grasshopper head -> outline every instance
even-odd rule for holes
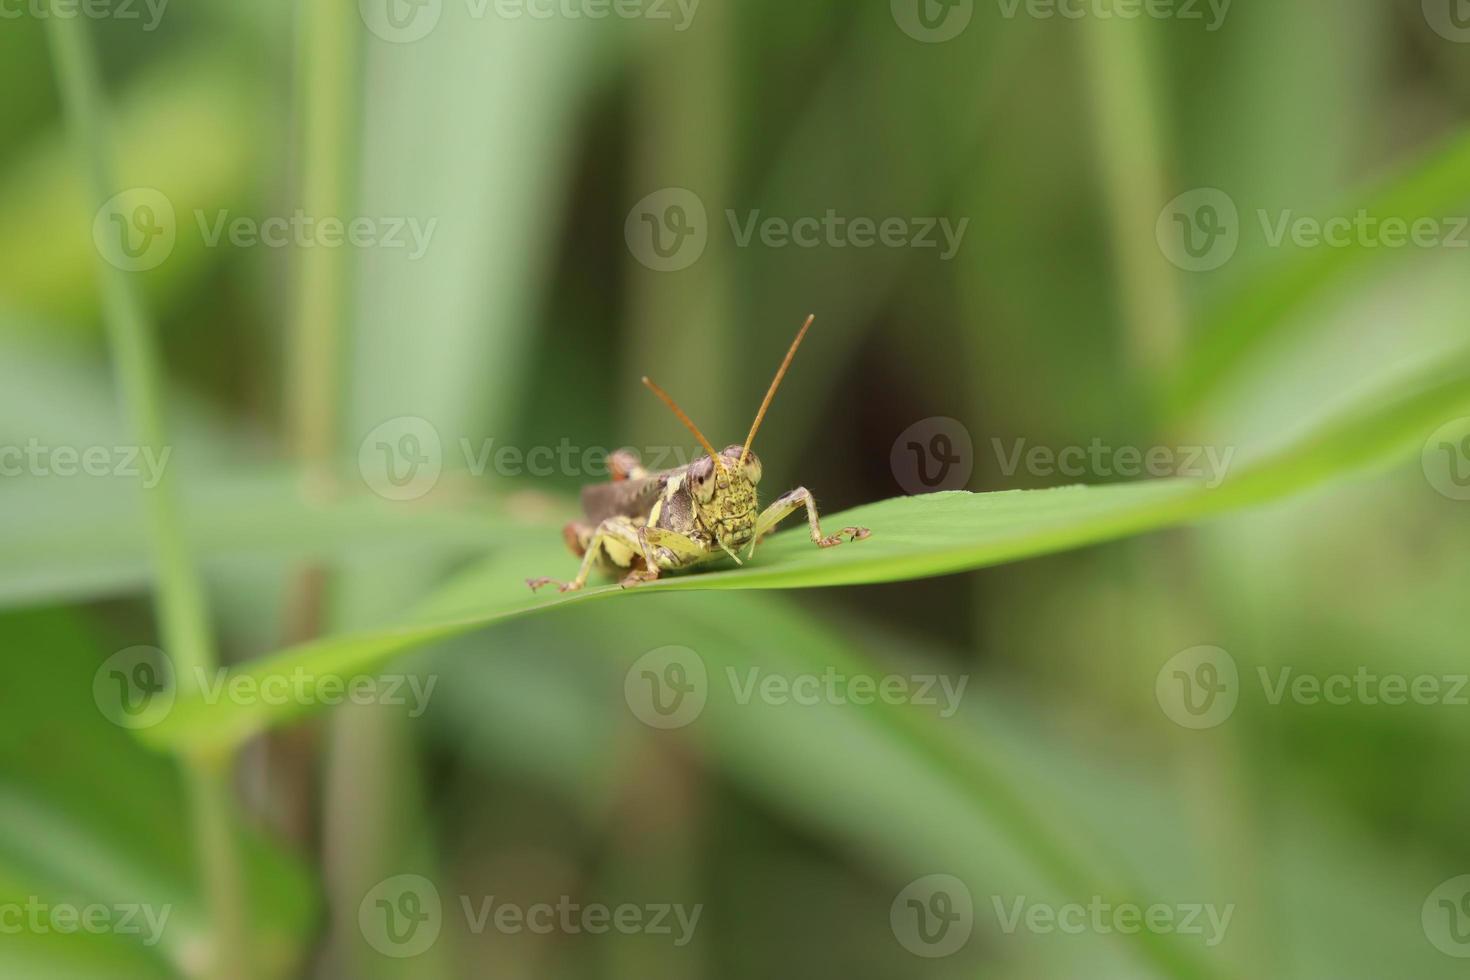
[[[711,531],[725,548],[735,550],[752,541],[758,510],[756,487],[762,476],[761,462],[752,454],[746,454],[741,462],[743,447],[735,444],[720,452],[720,466],[709,456],[700,457],[690,466],[689,477],[695,503],[702,524]]]
[[[761,462],[749,450],[775,395],[806,333],[814,319],[812,314],[803,324],[780,366],[758,410],[744,445],[729,446],[717,453],[699,429],[668,395],[646,376],[642,381],[684,424],[708,453],[691,464],[688,473],[695,506],[702,524],[714,534],[717,544],[739,562],[735,550],[748,543],[753,555],[758,514],[756,488],[762,476]]]

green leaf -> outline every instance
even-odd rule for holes
[[[167,916],[156,935],[124,928],[99,935],[88,932],[7,935],[0,945],[0,975],[114,978],[193,975],[210,940],[206,902],[196,880],[198,856],[188,820],[188,790],[176,763],[145,750],[127,731],[105,718],[94,698],[94,682],[112,651],[76,612],[46,610],[0,615],[0,627],[15,650],[31,652],[9,659],[6,684],[0,687],[0,716],[28,737],[4,740],[0,754],[0,903],[15,904],[142,906]],[[305,866],[261,835],[232,819],[229,828],[240,848],[257,976],[272,979],[297,973],[319,909]]]
[[[217,209],[234,207],[249,194],[264,130],[261,109],[267,102],[242,75],[239,61],[226,49],[204,48],[150,60],[120,95],[113,125],[122,184],[157,188],[174,207],[178,242],[168,261],[147,277],[148,288],[165,302],[179,298],[215,258],[196,228],[195,211],[214,214]],[[8,216],[0,232],[0,307],[57,317],[59,321],[16,322],[29,329],[78,330],[94,322],[100,296],[93,286],[97,253],[89,232],[98,201],[90,203],[81,173],[61,132],[39,139],[11,163],[0,186],[0,209]]]
[[[757,593],[659,595],[635,606],[584,606],[560,617],[554,631],[539,623],[535,643],[519,646],[540,656],[560,655],[593,677],[586,713],[614,703],[627,719],[622,683],[639,655],[668,643],[688,644],[707,674],[707,702],[686,729],[651,736],[687,739],[717,770],[761,797],[766,805],[839,845],[860,852],[897,883],[940,869],[960,877],[979,894],[1107,895],[1115,902],[1159,899],[1158,875],[1141,886],[1111,868],[1113,856],[1080,849],[1053,814],[1063,812],[1031,766],[1014,764],[1005,720],[990,710],[945,718],[935,709],[883,701],[840,703],[823,699],[777,702],[739,695],[738,687],[757,678],[835,675],[873,680],[911,669],[932,676],[940,662],[916,659],[908,637],[902,647],[884,643],[859,626],[833,628],[795,602]],[[1116,941],[1096,935],[1085,940],[1097,975],[1132,975],[1142,958],[1170,977],[1214,977],[1218,973],[1174,937],[1144,934]],[[540,746],[558,725],[555,718],[515,730],[519,743]],[[494,665],[504,698],[518,692],[502,661]],[[601,744],[624,745],[603,726],[596,729]],[[1116,954],[1131,948],[1136,957],[1119,962]],[[448,686],[455,686],[465,674],[452,671]]]
[[[1411,393],[1339,419],[1213,489],[1200,482],[1178,479],[1132,484],[989,494],[947,493],[885,501],[824,518],[829,529],[851,524],[871,527],[872,538],[827,550],[812,548],[805,529],[788,530],[770,539],[746,567],[671,577],[629,591],[612,584],[563,595],[534,595],[502,563],[460,576],[393,627],[322,638],[242,666],[233,673],[244,684],[306,678],[305,696],[273,705],[256,698],[181,696],[168,717],[143,735],[153,743],[178,750],[216,751],[320,704],[318,684],[376,670],[396,654],[498,622],[596,600],[690,589],[784,589],[886,582],[940,575],[1053,553],[1182,524],[1285,497],[1370,465],[1388,462],[1414,447],[1444,421],[1470,412],[1470,365],[1460,365],[1449,375],[1421,382]],[[554,540],[510,550],[526,576],[569,568],[571,560]]]
[[[397,507],[359,490],[327,499],[310,499],[300,478],[288,473],[212,477],[184,495],[183,518],[191,545],[208,565],[228,561],[285,561],[414,554],[448,557],[482,551],[511,535],[535,532],[537,524],[521,529],[492,507]],[[97,598],[142,590],[151,579],[150,548],[145,527],[140,522],[141,497],[135,479],[91,477],[81,482],[39,478],[0,483],[0,536],[7,544],[0,562],[0,607]]]
[[[1406,250],[1376,247],[1357,239],[1347,247],[1284,248],[1282,257],[1234,292],[1231,299],[1217,307],[1201,327],[1200,338],[1172,385],[1168,404],[1174,417],[1186,417],[1206,401],[1266,342],[1278,334],[1289,319],[1350,276],[1361,276],[1363,267],[1403,255]],[[1342,210],[1348,214],[1361,209],[1378,218],[1393,216],[1406,220],[1457,213],[1470,196],[1470,132],[1462,133],[1389,180],[1362,203]]]

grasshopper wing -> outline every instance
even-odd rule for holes
[[[654,504],[659,498],[669,478],[679,470],[671,470],[650,474],[641,478],[587,485],[582,488],[581,501],[586,520],[593,526],[611,517],[647,517]]]

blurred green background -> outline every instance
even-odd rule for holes
[[[637,382],[646,373],[665,386],[719,446],[741,440],[778,359],[806,313],[818,318],[758,440],[765,499],[808,485],[826,514],[924,489],[915,452],[955,452],[945,488],[989,492],[1120,481],[1117,451],[1161,451],[1187,477],[1193,448],[1241,458],[1290,443],[1318,421],[1467,357],[1470,31],[1461,0],[1168,2],[584,0],[181,0],[72,6],[29,0],[0,10],[0,563],[7,677],[0,694],[0,976],[22,978],[1453,977],[1470,954],[1466,667],[1470,443],[1424,431],[1425,456],[1200,526],[943,578],[823,590],[682,592],[576,605],[414,649],[362,705],[297,704],[294,719],[225,753],[144,747],[125,692],[163,669],[242,664],[313,638],[385,627],[466,567],[508,598],[527,576],[574,574],[560,536],[580,485],[601,478],[583,448],[693,449],[682,427]],[[905,678],[903,704],[740,694],[747,677]],[[491,906],[666,909],[671,930],[497,925]],[[643,702],[672,644],[706,670],[704,711],[664,729]],[[1428,703],[1270,694],[1280,679],[1368,675],[1434,682]],[[1234,667],[1227,708],[1203,717],[1178,700],[1175,667],[1202,683]],[[1395,244],[1363,221],[1322,243],[1309,229],[1359,212],[1425,226],[1424,240]],[[1115,454],[1072,471],[1011,461],[1016,450],[1100,446]],[[138,447],[168,452],[163,481],[130,472]],[[522,455],[570,445],[579,452],[537,472]],[[1174,923],[1121,929],[1130,906]]]

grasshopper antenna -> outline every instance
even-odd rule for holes
[[[805,335],[815,318],[815,314],[810,314],[800,329],[778,370],[759,409],[742,449],[738,464],[743,465],[750,451],[750,447],[770,405]]]
[[[690,431],[695,437],[699,443],[708,453],[716,465],[724,472],[728,472],[723,460],[710,443],[694,423],[672,399],[669,395],[648,377],[644,376],[641,381],[662,401]]]

